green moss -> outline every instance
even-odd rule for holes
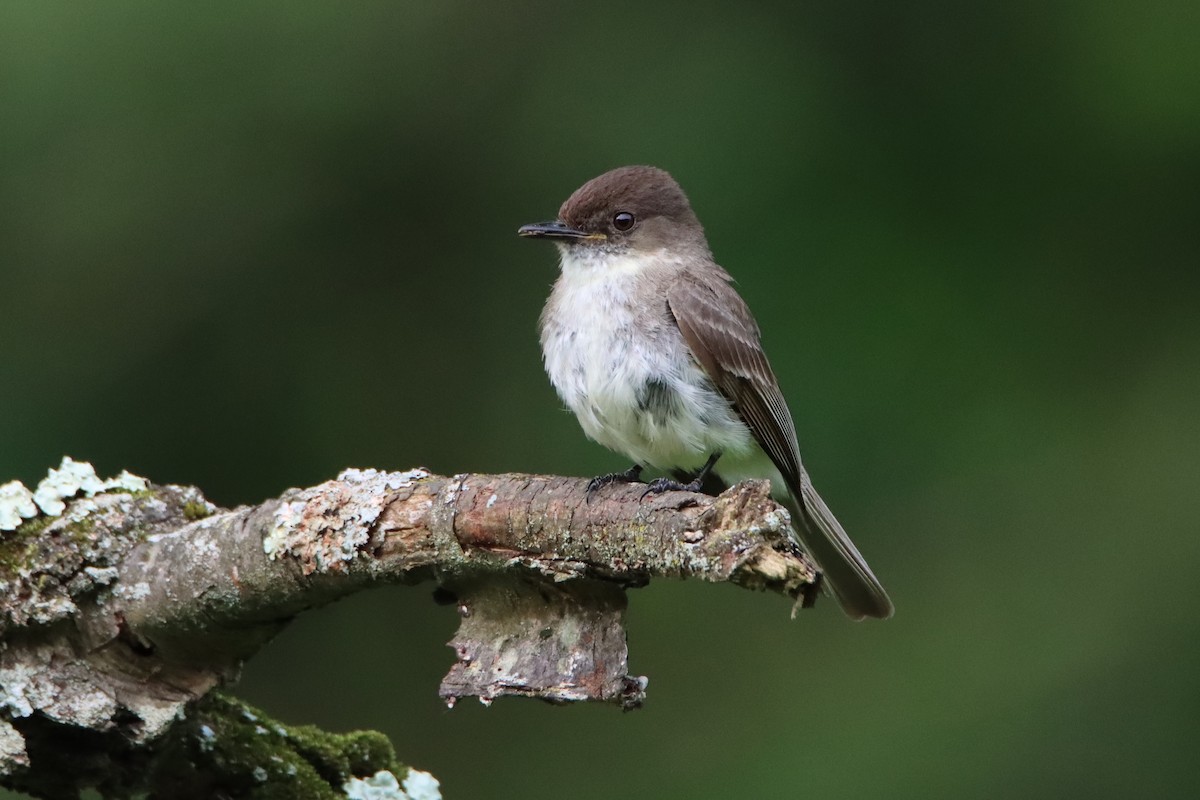
[[[182,511],[185,518],[193,521],[203,519],[211,515],[211,512],[206,504],[202,502],[189,501],[184,504]]]
[[[68,522],[63,529],[73,542],[80,543],[91,536],[95,529],[96,525],[94,520],[90,517],[82,517],[84,518]]]
[[[213,693],[196,705],[169,736],[149,782],[152,797],[236,797],[251,800],[308,800],[312,798],[345,798],[341,786],[351,777],[367,777],[380,770],[390,770],[401,781],[407,774],[407,768],[397,762],[391,743],[380,733],[368,731],[339,734],[325,732],[311,726],[287,726],[270,719],[261,712],[233,698]]]
[[[63,517],[42,515],[23,522],[16,530],[0,535],[0,579],[10,579],[22,572],[31,572],[31,562],[40,562],[46,557],[42,547],[44,538],[51,535],[60,537],[59,542],[68,542],[72,547],[79,548],[87,546],[95,529],[95,523],[90,517],[60,525],[50,534],[46,531],[52,524],[63,521]],[[55,580],[49,573],[43,573],[35,583],[38,588],[43,588],[46,584]]]
[[[53,517],[41,515],[23,522],[11,535],[18,537],[23,536],[30,536],[39,532],[49,526],[58,517]]]
[[[0,577],[14,576],[36,551],[39,534],[57,518],[45,516],[38,516],[24,522],[13,531],[0,534]]]

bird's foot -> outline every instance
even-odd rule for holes
[[[700,491],[704,480],[700,476],[688,483],[682,483],[673,479],[665,477],[660,477],[649,483],[645,491],[642,496],[642,499],[651,494],[658,494],[669,491],[677,491],[696,492]]]
[[[635,464],[628,469],[622,472],[611,473],[593,478],[589,481],[586,490],[587,503],[591,501],[593,493],[599,489],[614,483],[633,483],[640,482],[640,476],[643,468],[640,464]]]
[[[702,487],[722,453],[718,450],[711,455],[694,479],[686,483],[667,477],[660,477],[649,483],[647,489],[642,495],[642,499],[651,494],[658,494],[669,491],[700,492]]]

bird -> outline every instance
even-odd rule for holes
[[[698,491],[711,473],[743,477],[764,470],[791,516],[793,529],[847,615],[854,619],[891,617],[895,609],[890,597],[817,491],[802,463],[793,420],[775,374],[762,347],[760,329],[729,273],[714,260],[703,228],[682,188],[666,170],[641,165],[616,168],[582,184],[561,206],[555,220],[520,226],[519,236],[552,241],[560,253],[560,271],[539,319],[544,368],[556,392],[590,439],[633,460],[633,467],[591,480],[587,495],[614,482],[638,482],[646,465],[664,470],[701,468],[690,483],[663,476],[648,483],[647,494],[673,490]]]

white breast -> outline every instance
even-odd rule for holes
[[[663,269],[663,262],[605,253],[593,258],[579,258],[568,251],[563,254],[562,273],[543,312],[541,338],[546,371],[562,400],[573,411],[588,437],[640,463],[664,467],[697,468],[715,451],[740,452],[750,447],[750,433],[692,358],[683,339],[666,311],[666,298],[655,300],[647,270]]]

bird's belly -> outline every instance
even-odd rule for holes
[[[665,468],[692,468],[700,466],[712,452],[739,452],[750,448],[751,438],[748,429],[686,351],[680,336],[676,345],[634,335],[630,326],[582,326],[547,331],[544,346],[547,371],[561,398],[578,419],[587,436],[638,463]]]

